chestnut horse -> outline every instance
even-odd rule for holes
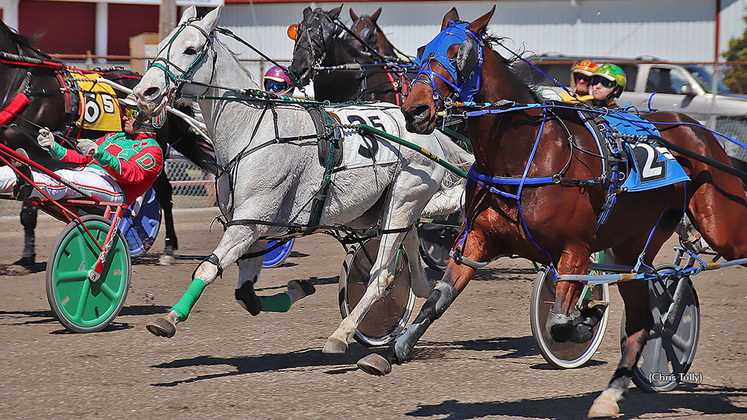
[[[460,22],[455,8],[444,16],[441,34],[425,48],[419,75],[402,109],[411,131],[422,133],[433,132],[445,102],[457,94],[462,100],[503,105],[499,113],[476,113],[466,119],[476,161],[473,173],[519,180],[554,176],[561,182],[512,184],[475,181],[475,174],[466,186],[466,227],[451,250],[461,260],[450,259],[446,271],[413,323],[396,338],[384,357],[372,354],[360,360],[358,365],[370,374],[386,374],[394,363],[403,363],[430,324],[440,317],[473,277],[479,264],[510,253],[553,267],[561,274],[586,274],[591,252],[612,248],[618,264],[634,266],[642,254],[642,264],[650,267],[659,248],[670,237],[685,211],[713,249],[729,260],[747,256],[747,203],[739,178],[694,159],[672,152],[692,181],[636,193],[620,193],[606,223],[597,228],[609,186],[604,182],[588,185],[572,181],[599,179],[603,174],[603,165],[594,138],[576,111],[562,106],[548,108],[533,90],[515,76],[508,61],[490,48],[499,41],[486,35],[486,28],[494,10],[470,23]],[[595,401],[589,413],[590,417],[612,416],[620,412],[617,404],[626,388],[653,321],[648,304],[648,285],[644,280],[618,283],[627,316],[621,360],[607,388]],[[710,159],[728,164],[728,157],[714,135],[683,114],[662,112],[644,116],[660,129],[662,139]],[[584,336],[599,315],[594,308],[582,308],[582,317],[590,319],[574,326],[570,318],[583,286],[580,282],[559,281],[548,326],[554,339],[559,342]]]
[[[60,164],[35,144],[38,128],[47,127],[52,131],[75,136],[73,124],[82,105],[77,102],[75,88],[65,86],[67,68],[64,63],[56,60],[33,46],[32,38],[20,35],[0,21],[0,49],[4,54],[0,63],[0,94],[2,98],[0,105],[0,141],[13,149],[23,148],[31,159],[51,169],[55,169]],[[166,124],[157,131],[157,141],[164,151],[164,158],[170,145],[205,170],[214,174],[216,168],[212,146],[191,130],[188,124],[180,118],[168,118]],[[166,231],[166,254],[178,248],[177,239],[173,224],[172,210],[172,188],[163,171],[154,185],[156,196],[164,212]],[[24,227],[25,243],[22,258],[15,263],[30,267],[35,263],[35,240],[34,232],[37,216],[37,208],[24,202],[21,212],[21,222]],[[102,77],[131,88],[139,82],[141,75],[127,70],[114,69],[101,72]],[[97,138],[105,133],[94,131],[83,131],[78,136],[86,138]],[[191,108],[180,108],[183,112],[191,113]]]
[[[394,48],[376,22],[380,16],[381,8],[372,14],[359,16],[350,8],[350,15],[353,22],[349,30],[338,20],[342,5],[326,12],[320,8],[312,9],[308,7],[303,10],[303,21],[299,24],[294,46],[292,62],[287,71],[297,76],[302,86],[308,84],[313,76],[315,99],[321,101],[328,100],[332,102],[363,101],[372,101],[376,100],[401,105],[404,100],[408,83],[400,69],[390,69],[382,63],[399,62]],[[342,69],[317,71],[315,66],[333,67],[346,64],[362,66],[357,70]]]

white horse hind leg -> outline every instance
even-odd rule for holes
[[[397,251],[405,233],[383,234],[379,247],[376,260],[370,271],[371,280],[364,294],[358,303],[348,316],[342,321],[338,328],[328,339],[323,349],[323,353],[345,353],[347,349],[347,343],[351,341],[356,329],[371,307],[382,295],[388,286],[394,281],[394,277]]]
[[[176,332],[176,323],[185,321],[207,285],[211,284],[222,272],[224,268],[230,265],[246,252],[255,240],[255,231],[247,226],[230,226],[224,234],[218,246],[209,257],[198,266],[194,273],[192,283],[179,301],[171,310],[167,316],[158,317],[155,321],[147,324],[146,328],[156,336],[173,337]]]

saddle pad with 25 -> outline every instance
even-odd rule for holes
[[[356,130],[344,129],[343,154],[342,165],[348,169],[395,163],[400,159],[400,145],[391,143],[385,139],[369,134],[362,134]],[[338,117],[340,122],[345,125],[351,124],[355,125],[364,124],[399,137],[399,125],[404,126],[404,120],[400,125],[396,120],[396,115],[402,116],[397,107],[363,107],[347,106],[338,108],[327,108],[328,112]]]
[[[627,178],[622,186],[623,191],[638,192],[662,187],[685,181],[690,181],[689,177],[668,149],[652,141],[639,141],[632,144],[624,141],[626,152],[633,164]],[[611,127],[623,134],[652,136],[659,137],[659,133],[652,123],[632,114],[626,113],[617,113],[612,115],[606,115],[605,118]]]

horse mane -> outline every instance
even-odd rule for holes
[[[500,37],[488,34],[484,39],[485,45],[489,51],[493,53],[499,61],[508,67],[510,71],[508,73],[512,82],[529,91],[537,102],[544,102],[537,92],[538,87],[534,80],[534,75],[526,61],[526,51],[521,51],[517,52],[510,49],[502,43],[509,38],[505,37]],[[508,58],[495,49],[498,45],[505,50],[511,52],[511,57]]]
[[[42,57],[45,59],[61,63],[63,63],[59,60],[55,59],[46,53],[40,50],[35,47],[35,41],[39,36],[30,36],[19,34],[16,30],[11,28],[0,19],[0,30],[6,33],[10,41],[16,44],[19,48],[19,54],[23,55],[22,49],[29,50],[36,54],[37,57]]]

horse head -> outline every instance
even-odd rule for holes
[[[138,105],[145,113],[154,114],[161,111],[163,107],[174,102],[188,84],[194,83],[198,86],[203,86],[211,81],[215,71],[215,59],[214,54],[209,54],[215,41],[214,31],[217,25],[221,7],[217,7],[201,19],[197,18],[196,8],[192,5],[184,12],[180,21],[176,27],[158,46],[158,53],[138,85],[133,89],[133,93],[138,97]]]
[[[485,32],[487,25],[495,10],[495,5],[489,12],[470,23],[459,20],[458,12],[455,7],[446,13],[443,19],[440,33],[425,46],[419,49],[416,63],[419,65],[419,70],[408,97],[402,107],[407,123],[407,130],[418,133],[431,133],[436,127],[437,113],[444,110],[448,102],[455,100],[471,101],[481,89],[481,70]]]
[[[352,21],[351,28],[351,32],[355,34],[358,39],[354,38],[351,34],[345,33],[342,38],[349,41],[355,50],[370,52],[372,50],[383,56],[394,56],[394,50],[392,45],[384,35],[377,22],[382,10],[380,6],[373,14],[359,16],[354,12],[352,8],[349,10]]]
[[[339,25],[336,21],[342,9],[342,5],[329,11],[325,11],[320,8],[313,9],[306,7],[303,11],[303,19],[298,26],[294,45],[292,61],[288,69],[299,81],[301,85],[307,85],[314,75],[314,68],[321,64],[332,50],[334,43],[334,39],[340,31]]]

